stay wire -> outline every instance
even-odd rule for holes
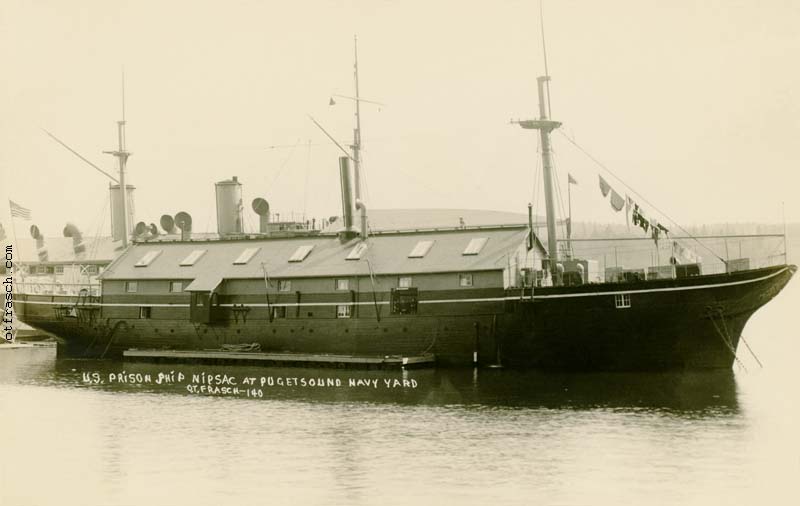
[[[708,251],[724,263],[726,263],[724,259],[718,255],[710,248],[697,239],[694,235],[690,233],[676,221],[663,211],[650,202],[644,197],[601,162],[598,160],[582,147],[577,142],[562,131],[558,132],[587,157],[613,177],[654,210],[666,218],[674,225],[686,235],[690,237],[699,245]]]

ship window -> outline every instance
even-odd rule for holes
[[[337,318],[350,318],[351,316],[351,306],[349,305],[337,305]]]
[[[239,255],[233,263],[235,265],[244,265],[248,263],[255,255],[260,249],[258,246],[253,248],[247,248]]]
[[[367,249],[367,245],[365,242],[361,242],[355,246],[346,257],[346,260],[359,260],[366,251]]]
[[[398,280],[398,287],[401,288],[410,288],[412,285],[412,277],[408,276],[404,277],[399,277]]]
[[[171,281],[170,283],[170,287],[169,291],[172,293],[178,293],[183,291],[183,282],[179,281]]]
[[[419,241],[408,255],[408,258],[422,258],[426,255],[433,245],[435,241],[429,240],[424,241]]]
[[[631,307],[631,301],[630,294],[615,294],[615,304],[616,308],[627,308]]]
[[[135,263],[135,267],[147,267],[161,254],[161,250],[154,250],[148,252],[144,255]]]
[[[314,245],[304,245],[297,248],[293,255],[289,258],[289,262],[302,262],[309,254],[314,247]]]
[[[462,287],[472,287],[473,285],[473,275],[471,274],[459,274],[459,286]]]
[[[55,266],[55,273],[58,274],[63,274],[64,272],[64,266]]]
[[[349,279],[336,279],[335,282],[335,289],[338,290],[349,290]]]
[[[281,292],[290,292],[291,290],[291,281],[289,280],[279,280],[278,283],[278,291]]]
[[[487,237],[472,238],[469,243],[465,249],[462,253],[462,255],[478,255],[488,241]]]
[[[139,310],[139,318],[142,319],[150,319],[151,317],[151,307],[140,307]]]
[[[284,306],[280,306],[276,307],[272,307],[272,315],[273,319],[284,318],[286,318],[286,307]]]
[[[136,293],[138,290],[138,283],[135,281],[129,281],[125,283],[125,291],[128,293]]]
[[[179,265],[182,266],[192,266],[205,254],[207,250],[193,250],[190,254],[181,261]]]

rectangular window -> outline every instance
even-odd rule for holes
[[[631,301],[630,294],[615,294],[615,304],[616,308],[627,308],[631,307]]]
[[[367,250],[367,243],[361,242],[355,246],[346,257],[346,260],[359,260]]]
[[[86,266],[85,272],[90,275],[94,275],[98,274],[99,269],[97,265],[88,265],[90,266]]]
[[[183,291],[183,282],[179,281],[171,281],[170,284],[169,291],[172,293],[178,293]]]
[[[51,266],[50,266],[46,268],[46,273],[49,274],[54,274],[55,272],[55,268]]]
[[[247,248],[234,260],[233,265],[244,265],[248,263],[256,254],[260,249],[259,247],[255,247],[251,248]]]
[[[349,290],[349,279],[336,279],[335,282],[335,289],[338,290]]]
[[[473,285],[473,275],[471,274],[459,274],[459,286],[462,287],[472,287]]]
[[[135,281],[129,281],[125,283],[125,291],[128,293],[136,293],[138,290],[138,283]]]
[[[288,262],[302,262],[310,253],[314,247],[314,245],[304,245],[297,248],[293,255],[289,258]]]
[[[150,319],[151,317],[151,307],[140,307],[139,310],[139,318],[142,319]]]
[[[472,238],[469,243],[465,249],[462,253],[462,255],[478,255],[488,241],[488,237]]]
[[[148,252],[144,255],[135,263],[135,267],[147,267],[161,254],[161,250],[154,250]]]
[[[412,285],[412,277],[408,276],[406,277],[399,277],[398,280],[398,287],[401,288],[410,288]]]
[[[351,306],[349,305],[337,305],[337,318],[350,318],[351,316]]]
[[[55,273],[58,274],[63,274],[64,272],[64,266],[55,266]]]
[[[408,255],[408,258],[423,258],[428,252],[434,244],[434,240],[427,240],[423,241],[419,241]]]
[[[291,281],[289,280],[279,280],[278,283],[278,291],[281,292],[290,292],[291,290]]]
[[[194,250],[186,257],[180,262],[179,266],[192,266],[205,254],[207,250],[203,249],[204,250]]]
[[[38,266],[36,272],[39,274],[46,274],[47,270],[47,267],[45,266]]]
[[[272,307],[272,315],[273,319],[286,318],[286,307],[284,306],[278,306],[276,307]]]

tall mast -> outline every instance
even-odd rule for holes
[[[104,151],[105,154],[110,154],[118,158],[119,162],[119,180],[122,203],[123,229],[122,243],[123,247],[127,247],[128,243],[128,208],[127,189],[125,176],[125,172],[127,159],[131,154],[125,150],[125,101],[124,78],[124,70],[122,76],[122,120],[117,122],[118,128],[118,151]]]
[[[354,36],[354,71],[355,93],[355,111],[356,127],[354,131],[354,142],[352,147],[354,164],[355,194],[355,199],[361,199],[360,182],[360,161],[361,139],[360,114],[360,98],[359,91],[358,68],[357,36]]]
[[[554,283],[558,283],[556,265],[558,260],[557,237],[553,182],[550,140],[550,132],[561,126],[560,122],[550,120],[546,106],[545,85],[550,80],[550,76],[539,76],[537,80],[540,118],[536,120],[524,120],[516,122],[523,128],[539,130],[541,142],[547,225],[548,243],[548,251],[550,270]]]

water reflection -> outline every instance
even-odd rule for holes
[[[245,399],[255,402],[262,400],[320,403],[388,403],[400,405],[455,406],[478,409],[493,408],[538,408],[572,410],[604,409],[630,411],[661,411],[682,416],[719,416],[738,412],[737,387],[732,371],[669,373],[611,373],[563,374],[495,369],[455,370],[370,371],[302,368],[276,368],[128,363],[114,361],[55,359],[48,352],[36,351],[0,356],[0,382],[45,385],[71,388],[91,388],[109,392],[126,393],[146,392],[167,395],[200,396],[208,393],[191,393],[188,387],[195,375],[229,377],[241,391],[237,395],[217,393],[212,396]],[[183,381],[155,383],[160,374],[178,379],[183,374]],[[243,385],[245,377],[254,378],[254,385]],[[101,384],[87,383],[87,378],[100,378]],[[246,389],[254,392],[249,396],[241,393]],[[140,382],[148,376],[151,382]],[[226,384],[215,382],[220,387]]]

